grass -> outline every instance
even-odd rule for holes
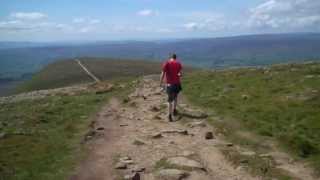
[[[250,131],[263,137],[278,140],[284,149],[302,159],[309,160],[319,172],[320,166],[320,89],[320,64],[316,63],[309,63],[307,64],[276,65],[266,68],[248,68],[197,72],[186,77],[184,81],[184,94],[194,103],[199,106],[215,113],[221,118],[218,120],[211,120],[211,122],[220,126],[220,131],[237,140],[236,133],[241,130]]]
[[[27,100],[16,103],[2,104],[0,110],[0,132],[6,134],[4,138],[0,139],[0,179],[3,180],[45,180],[67,179],[77,163],[84,155],[84,149],[81,145],[85,134],[89,131],[90,117],[97,112],[102,105],[112,96],[117,96],[122,97],[127,95],[133,85],[127,83],[127,89],[116,88],[112,91],[107,93],[98,95],[94,93],[85,93],[73,96],[54,96],[36,100]]]

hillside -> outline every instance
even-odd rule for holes
[[[83,64],[105,82],[96,84],[88,83],[75,86],[51,90],[36,91],[7,98],[0,98],[0,152],[0,179],[28,179],[36,180],[45,179],[52,180],[69,178],[73,180],[92,179],[120,179],[134,175],[150,180],[161,180],[173,176],[182,179],[220,180],[229,179],[253,180],[264,179],[293,179],[314,180],[320,177],[313,174],[312,167],[318,172],[320,162],[319,125],[319,99],[320,63],[277,65],[261,68],[228,69],[215,71],[187,71],[183,80],[183,95],[178,108],[179,114],[171,124],[167,119],[166,96],[159,86],[158,75],[145,75],[159,69],[157,64],[128,61],[124,64],[96,59],[88,61],[82,59]],[[74,65],[74,61],[63,61],[50,65],[32,80],[28,90],[40,88],[44,89],[92,81]],[[212,137],[206,136],[211,132]]]
[[[273,65],[265,68],[255,68],[231,69],[196,73],[185,79],[185,84],[184,93],[193,103],[218,115],[220,118],[212,118],[210,121],[214,126],[219,128],[219,131],[227,136],[235,142],[254,149],[261,152],[269,151],[277,147],[293,154],[298,159],[308,160],[319,172],[320,166],[320,145],[319,141],[320,137],[320,103],[320,63],[309,63],[304,64]],[[277,144],[270,143],[270,140],[277,140]],[[253,132],[254,135],[248,135],[248,131]]]
[[[38,73],[33,76],[31,80],[25,82],[25,83],[18,87],[18,92],[30,91],[44,89],[49,89],[67,86],[82,83],[91,82],[92,80],[74,60],[62,60],[57,62],[56,62],[49,65],[44,68]],[[139,76],[151,74],[159,74],[161,70],[161,64],[159,63],[143,61],[138,61],[119,59],[95,58],[79,58],[80,61],[101,80],[105,81],[108,80],[135,78]]]

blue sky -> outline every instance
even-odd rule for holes
[[[0,3],[0,41],[89,41],[103,40],[152,39],[186,38],[207,37],[216,37],[247,34],[270,33],[303,32],[320,32],[320,1],[314,0],[193,0],[89,0],[2,0]]]

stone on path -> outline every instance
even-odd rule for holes
[[[195,155],[195,152],[186,150],[182,152],[181,155],[182,156],[187,157]]]
[[[184,135],[188,135],[188,131],[186,130],[165,130],[161,132],[164,133],[176,133]]]
[[[181,167],[184,167],[194,169],[199,169],[203,170],[204,168],[200,163],[194,160],[189,159],[185,157],[172,157],[174,158],[169,158],[167,161],[169,164]]]
[[[135,139],[133,143],[133,144],[138,146],[147,144],[143,141],[138,139]]]
[[[141,167],[137,165],[132,168],[132,172],[143,172],[147,169],[145,167]]]
[[[199,121],[197,122],[193,122],[188,124],[188,126],[192,128],[197,127],[206,127],[206,125],[203,121]]]
[[[140,174],[136,172],[133,173],[128,175],[125,175],[124,178],[126,180],[140,180]]]
[[[251,151],[243,151],[245,152],[240,152],[241,155],[246,156],[254,156],[257,154],[255,152]]]
[[[127,164],[122,162],[118,162],[115,166],[115,169],[127,169]]]
[[[189,173],[185,171],[174,169],[162,169],[164,170],[160,170],[157,174],[157,176],[158,176],[160,180],[181,180],[189,176]]]
[[[161,133],[156,133],[152,135],[153,140],[154,139],[158,139],[163,137]]]
[[[211,132],[206,132],[205,137],[205,139],[209,140],[214,138],[213,133]]]

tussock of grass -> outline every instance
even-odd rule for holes
[[[263,136],[279,140],[285,149],[295,154],[299,157],[311,160],[317,169],[320,169],[320,161],[319,157],[320,151],[320,90],[319,86],[320,82],[320,64],[314,63],[304,64],[278,65],[267,68],[250,68],[226,70],[213,72],[198,72],[185,78],[184,83],[184,92],[191,101],[200,106],[209,110],[215,111],[221,117],[227,117],[220,124],[228,133],[232,134],[237,128],[241,127]],[[223,126],[229,123],[227,119],[231,119],[229,124],[233,122],[240,124],[239,127],[229,126]]]

